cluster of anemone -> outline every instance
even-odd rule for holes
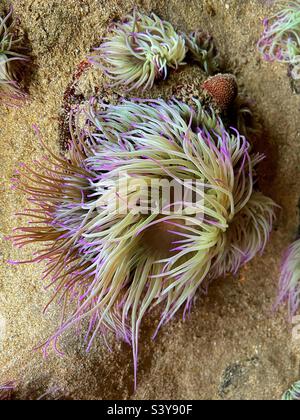
[[[132,346],[136,379],[139,329],[143,318],[154,307],[160,307],[161,317],[153,337],[182,307],[185,314],[190,309],[197,290],[205,287],[215,278],[237,272],[241,266],[263,251],[272,228],[275,206],[273,201],[255,189],[256,167],[262,157],[252,152],[249,142],[234,129],[227,130],[212,109],[205,112],[197,100],[193,107],[177,101],[166,102],[162,100],[135,100],[113,105],[91,102],[84,127],[73,131],[68,157],[57,157],[49,150],[48,160],[36,164],[34,170],[24,164],[14,180],[16,187],[25,192],[34,207],[20,214],[30,218],[29,225],[16,230],[12,240],[19,247],[33,243],[43,245],[32,259],[22,263],[45,262],[46,266],[43,277],[49,280],[54,292],[52,301],[57,300],[63,307],[63,320],[57,331],[46,341],[45,350],[52,344],[59,353],[58,339],[68,329],[88,320],[86,339],[89,349],[97,334],[111,332]],[[155,194],[149,192],[153,185],[160,185]],[[172,184],[172,191],[160,190]]]
[[[291,388],[283,394],[282,399],[283,400],[287,401],[288,400],[300,400],[300,381],[299,381],[294,384],[293,384]]]
[[[8,105],[15,105],[26,98],[26,96],[19,84],[21,70],[20,69],[23,63],[28,61],[28,57],[19,52],[19,47],[20,39],[15,36],[14,31],[15,21],[12,19],[13,9],[11,6],[9,12],[5,18],[0,18],[0,101]]]
[[[110,36],[95,51],[94,56],[90,59],[92,63],[101,66],[112,80],[112,86],[117,86],[121,85],[129,90],[136,89],[143,87],[143,89],[151,88],[157,79],[166,79],[168,72],[168,67],[177,69],[182,64],[186,54],[186,49],[184,37],[178,34],[170,23],[162,20],[153,13],[149,16],[137,12],[132,15],[127,16],[122,23],[117,23],[112,29]]]
[[[151,88],[156,80],[167,78],[169,68],[176,69],[183,64],[187,54],[209,75],[214,74],[219,67],[219,57],[212,39],[208,34],[202,31],[196,31],[189,35],[177,33],[170,23],[161,19],[153,13],[149,16],[136,12],[132,15],[127,16],[123,22],[114,25],[109,35],[91,57],[90,62],[103,69],[112,82],[110,86],[121,86],[128,91],[141,88],[146,89]]]
[[[284,1],[282,4],[282,9],[273,17],[264,20],[264,31],[262,36],[258,43],[258,48],[266,61],[276,61],[289,64],[291,68],[291,75],[294,80],[300,80],[300,0],[294,0],[292,1]]]
[[[10,400],[13,392],[14,391],[16,386],[15,382],[10,381],[12,382],[7,382],[5,383],[0,385],[0,400]]]
[[[288,302],[289,311],[290,317],[293,317],[299,308],[300,302],[300,240],[297,240],[291,245],[286,253],[282,266],[281,273],[280,283],[280,287],[278,299],[278,304],[285,302]]]

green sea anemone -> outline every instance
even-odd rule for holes
[[[20,39],[15,37],[14,31],[15,23],[12,19],[13,8],[11,7],[8,14],[4,19],[0,17],[0,101],[10,106],[17,105],[26,98],[26,95],[21,88],[19,83],[21,76],[20,65],[29,60],[28,57],[19,52],[19,47]]]
[[[287,251],[282,265],[280,283],[280,287],[278,299],[276,304],[278,305],[286,301],[288,302],[289,310],[290,317],[292,318],[296,313],[299,308],[300,302],[300,239],[292,244]]]
[[[295,80],[300,80],[300,0],[295,0],[293,1],[285,1],[279,2],[281,9],[277,14],[268,19],[264,19],[264,31],[262,36],[258,43],[258,48],[266,61],[276,61],[289,64],[291,68],[291,77]]]
[[[111,86],[121,86],[128,90],[137,89],[143,87],[144,90],[152,87],[155,79],[166,79],[168,72],[168,67],[175,69],[182,65],[186,54],[186,49],[184,37],[176,33],[172,25],[168,22],[162,20],[153,13],[149,16],[137,12],[132,16],[127,16],[123,22],[115,25],[112,29],[111,33],[100,46],[95,50],[95,54],[90,59],[91,62],[102,68],[113,82]]]
[[[283,394],[282,399],[283,400],[300,400],[300,381],[298,381],[287,391]]]
[[[73,131],[68,158],[57,157],[49,150],[48,162],[36,163],[34,170],[24,165],[14,180],[15,186],[26,193],[34,208],[21,214],[31,218],[29,226],[18,228],[13,240],[18,247],[31,243],[44,244],[31,260],[23,263],[46,261],[44,277],[49,279],[54,291],[53,300],[58,300],[63,306],[63,322],[46,344],[45,351],[52,342],[57,350],[57,341],[63,332],[85,319],[90,320],[87,335],[90,347],[97,333],[110,331],[133,347],[135,379],[137,370],[138,338],[141,322],[151,308],[160,306],[161,318],[154,335],[183,307],[185,313],[190,310],[195,294],[199,288],[206,288],[211,280],[229,273],[235,274],[241,266],[263,251],[270,233],[274,216],[274,202],[254,189],[255,169],[262,157],[252,152],[249,142],[234,129],[227,130],[213,111],[204,111],[197,100],[192,107],[178,101],[148,100],[136,100],[115,105],[91,102],[84,128]]]
[[[184,35],[187,48],[191,57],[195,62],[199,64],[203,71],[205,71],[208,75],[212,75],[218,72],[220,68],[220,57],[214,44],[213,39],[209,34],[203,31],[194,31],[188,35]]]

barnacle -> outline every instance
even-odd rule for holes
[[[281,274],[279,290],[279,294],[277,304],[278,305],[286,301],[288,302],[289,312],[291,317],[295,315],[295,314],[299,308],[300,300],[300,240],[296,240],[288,249],[284,258],[281,270]]]
[[[149,16],[136,12],[133,16],[129,16],[121,23],[115,25],[112,29],[111,33],[94,53],[90,60],[94,64],[103,68],[108,76],[112,81],[112,86],[121,86],[128,90],[137,89],[143,87],[143,89],[151,88],[156,79],[166,79],[168,72],[168,67],[176,69],[182,64],[186,54],[186,48],[183,36],[177,34],[172,25],[168,22],[162,20],[153,13]]]
[[[46,343],[46,349],[52,342],[58,352],[57,341],[63,332],[85,319],[89,320],[87,336],[91,345],[97,333],[111,331],[132,346],[136,379],[139,329],[143,318],[150,309],[159,305],[162,317],[155,333],[174,316],[179,309],[189,310],[197,290],[216,277],[237,272],[238,268],[264,249],[270,233],[274,216],[274,202],[254,189],[255,169],[262,157],[252,152],[249,142],[235,130],[227,130],[211,109],[205,112],[197,100],[192,107],[179,101],[166,102],[162,100],[135,100],[113,105],[92,103],[87,113],[87,119],[83,129],[77,129],[73,134],[68,157],[56,157],[49,149],[50,157],[47,162],[36,163],[34,170],[23,166],[15,181],[15,185],[27,194],[34,208],[21,214],[31,218],[31,224],[17,229],[12,241],[19,247],[36,242],[44,245],[29,262],[46,262],[44,277],[49,279],[54,288],[53,300],[57,299],[64,307],[62,324]]]
[[[288,1],[280,2],[281,10],[275,15],[268,19],[264,19],[264,31],[258,43],[258,48],[266,61],[277,61],[283,63],[288,63],[291,67],[291,75],[294,80],[300,80],[300,0],[294,0],[292,1]]]
[[[9,12],[4,19],[0,17],[0,100],[7,105],[18,105],[20,101],[25,99],[26,95],[21,88],[19,83],[20,75],[20,64],[24,64],[24,62],[28,61],[28,57],[19,52],[19,47],[20,39],[16,38],[13,31],[15,24],[14,20],[11,23],[13,8],[11,7]]]

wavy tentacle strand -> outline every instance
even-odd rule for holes
[[[10,400],[12,394],[16,387],[16,383],[12,381],[11,381],[0,385],[0,401],[9,400]]]
[[[292,68],[291,75],[294,80],[300,80],[300,0],[295,0],[293,1],[289,1],[281,2],[282,6],[281,10],[275,15],[268,19],[264,19],[264,32],[258,43],[258,48],[266,61],[277,61],[283,63],[288,63]]]
[[[12,6],[8,14],[5,18],[0,17],[0,101],[9,106],[18,106],[27,96],[20,86],[19,81],[20,77],[20,66],[29,60],[28,57],[18,52],[19,48],[20,39],[15,37],[14,30],[15,23],[12,19],[13,10]]]
[[[166,79],[168,72],[168,68],[176,69],[182,64],[186,54],[185,40],[182,36],[177,34],[172,25],[168,22],[162,20],[153,13],[149,17],[140,13],[136,13],[132,16],[127,16],[123,23],[117,24],[113,27],[111,33],[96,50],[90,61],[104,70],[107,75],[112,81],[112,86],[121,86],[127,90],[143,88],[143,90],[151,88],[157,79]]]
[[[146,312],[158,305],[161,309],[161,317],[157,330],[169,321],[181,307],[189,309],[197,290],[208,280],[230,272],[236,273],[239,267],[263,250],[271,230],[274,217],[274,202],[254,190],[255,167],[262,157],[253,153],[247,140],[235,130],[227,131],[213,111],[204,111],[197,100],[193,108],[176,100],[168,103],[162,100],[135,100],[117,105],[91,104],[84,130],[74,132],[68,159],[51,155],[49,163],[36,164],[34,171],[24,166],[16,185],[29,195],[29,200],[36,206],[26,214],[36,223],[19,229],[12,240],[20,247],[32,242],[45,243],[44,248],[34,256],[33,262],[46,261],[45,277],[55,289],[54,298],[62,303],[64,308],[64,322],[48,341],[46,347],[57,341],[62,333],[85,319],[89,320],[88,333],[90,347],[98,332],[112,331],[118,337],[132,345],[136,379],[139,329]],[[175,186],[183,186],[194,196],[199,198],[195,205],[188,196],[171,196],[169,205],[159,193],[151,207],[141,212],[141,203],[148,200],[141,186],[164,185],[165,180]],[[76,305],[70,314],[70,300]]]
[[[220,70],[220,66],[221,62],[219,54],[214,44],[213,38],[207,33],[201,30],[192,32],[188,35],[184,34],[185,41],[189,53],[194,61],[198,63],[201,67],[208,75],[212,75],[216,73]]]
[[[299,308],[300,302],[300,240],[297,240],[291,245],[287,251],[282,264],[280,281],[279,288],[279,293],[277,301],[277,305],[278,305],[284,302],[288,302],[289,312],[291,318],[294,316]]]
[[[300,381],[299,381],[294,384],[293,384],[291,388],[284,393],[282,397],[282,400],[288,401],[295,400],[300,400]]]
[[[274,218],[274,204],[271,199],[258,192],[254,192],[245,207],[237,215],[229,226],[227,231],[219,238],[219,249],[222,250],[217,257],[212,268],[212,277],[222,277],[229,273],[236,274],[240,267],[253,259],[258,254],[262,254],[268,241]]]

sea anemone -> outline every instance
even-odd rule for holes
[[[10,400],[12,395],[12,393],[15,389],[16,385],[16,383],[12,381],[8,382],[7,382],[1,385],[0,386],[0,400]]]
[[[288,302],[289,312],[291,318],[293,317],[299,308],[300,300],[300,239],[292,244],[287,251],[283,262],[281,272],[279,296],[278,295],[277,305],[278,305],[286,301]]]
[[[104,69],[109,78],[113,81],[112,86],[122,86],[128,91],[143,87],[143,90],[152,87],[156,79],[166,79],[168,72],[168,67],[176,69],[182,64],[186,54],[186,49],[184,37],[177,34],[172,25],[168,22],[162,20],[153,13],[149,16],[136,12],[133,16],[127,16],[123,22],[115,25],[112,29],[111,33],[100,46],[95,50],[95,54],[90,59],[91,62]]]
[[[24,165],[14,180],[15,186],[29,195],[29,200],[36,207],[20,214],[32,218],[29,226],[18,228],[12,240],[19,247],[32,243],[45,244],[32,260],[23,263],[46,262],[45,277],[55,289],[54,296],[63,306],[63,323],[46,343],[45,351],[52,342],[58,353],[57,341],[61,334],[84,319],[88,319],[89,348],[98,332],[111,331],[133,347],[135,381],[137,369],[138,338],[141,321],[150,308],[161,306],[161,318],[154,335],[184,306],[184,313],[190,309],[196,292],[201,287],[206,289],[209,282],[215,278],[230,273],[235,274],[241,265],[246,263],[263,250],[269,237],[274,217],[274,202],[254,189],[255,168],[262,156],[253,153],[247,140],[234,129],[226,130],[222,122],[212,111],[204,111],[197,100],[193,107],[177,101],[151,100],[124,101],[118,105],[90,104],[84,128],[73,132],[68,157],[57,157],[49,150],[50,158],[35,165],[34,170]],[[75,309],[69,313],[70,301],[77,303]]]
[[[283,394],[282,399],[283,400],[300,400],[300,381],[298,381],[287,391]]]
[[[282,2],[282,9],[277,14],[270,18],[264,20],[264,31],[262,36],[258,43],[258,48],[266,61],[276,61],[289,64],[291,68],[291,75],[294,80],[300,80],[300,0],[295,0],[293,1],[286,1]]]
[[[218,71],[220,67],[220,58],[216,48],[214,44],[213,39],[209,34],[203,31],[199,30],[190,33],[189,35],[184,34],[186,45],[188,49],[189,54],[192,59],[201,66],[202,70],[206,72],[208,75],[212,75]]]
[[[19,84],[20,78],[20,64],[24,64],[24,62],[28,61],[28,57],[18,52],[19,48],[20,39],[15,37],[14,30],[15,22],[12,18],[13,9],[11,6],[9,12],[4,19],[0,17],[0,101],[10,106],[18,105],[20,101],[24,100],[26,96]]]

